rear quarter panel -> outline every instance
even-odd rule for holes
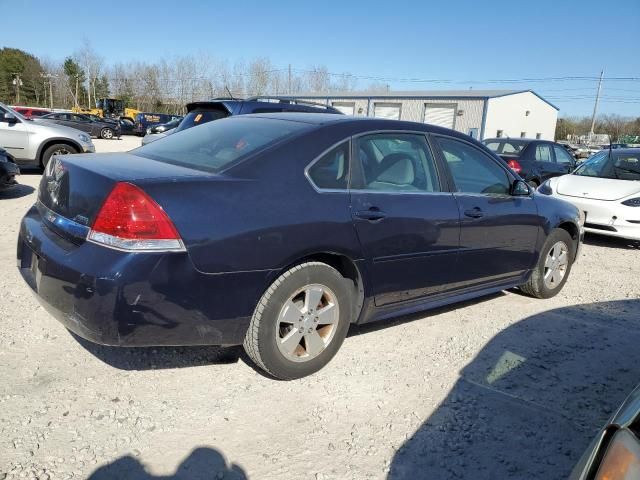
[[[361,258],[360,246],[351,220],[348,193],[318,193],[304,176],[304,168],[319,154],[339,140],[349,135],[334,130],[330,132],[319,131],[257,155],[224,174],[184,180],[167,184],[150,182],[143,187],[160,203],[175,223],[196,268],[202,272],[211,273],[281,269],[304,257],[317,253],[327,252],[344,254],[354,260]]]

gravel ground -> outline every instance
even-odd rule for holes
[[[15,267],[15,245],[20,218],[33,202],[40,175],[33,173],[20,176],[21,188],[0,195],[0,320],[0,479],[28,478],[47,479],[109,478],[330,479],[565,478],[594,434],[639,380],[640,350],[640,244],[590,236],[563,292],[552,300],[534,300],[513,291],[403,319],[353,329],[331,365],[312,377],[290,382],[278,382],[265,377],[251,367],[240,348],[173,348],[121,349],[97,346],[73,336],[39,306]],[[135,136],[118,141],[95,141],[99,151],[127,149],[140,144]]]

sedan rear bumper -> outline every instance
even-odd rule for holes
[[[83,338],[100,344],[121,346],[200,345],[236,345],[242,343],[254,308],[270,279],[270,271],[229,273],[210,275],[197,271],[187,253],[131,253],[113,250],[90,242],[75,244],[57,234],[43,220],[34,206],[22,220],[18,243],[17,260],[21,274],[45,309],[67,328]]]

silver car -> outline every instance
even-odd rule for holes
[[[79,130],[68,127],[37,120],[28,119],[0,102],[0,146],[9,152],[21,166],[28,166],[44,168],[49,160],[54,155],[58,155],[91,152],[95,152],[95,147],[89,135]]]

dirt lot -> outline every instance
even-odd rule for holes
[[[20,219],[34,201],[39,174],[22,175],[20,189],[0,196],[0,320],[0,479],[27,478],[121,478],[330,479],[565,478],[597,429],[640,379],[640,245],[590,236],[563,292],[552,300],[533,300],[514,291],[424,314],[352,330],[339,353],[327,368],[311,377],[289,383],[266,378],[251,367],[241,349],[197,348],[120,349],[96,346],[71,335],[39,306],[15,266],[15,245]],[[118,142],[96,142],[99,150],[129,148],[140,143],[134,136]]]

